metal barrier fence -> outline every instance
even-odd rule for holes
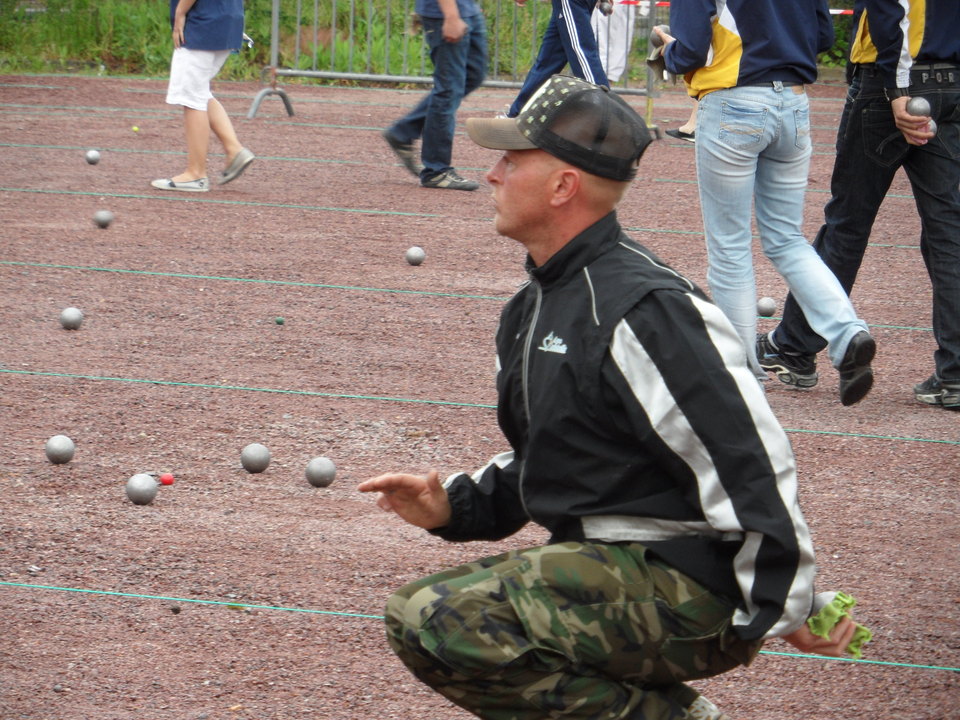
[[[271,22],[270,65],[264,68],[263,76],[270,86],[258,92],[246,117],[253,118],[264,98],[276,94],[283,102],[289,116],[295,114],[287,91],[277,87],[278,77],[292,77],[406,84],[432,83],[428,51],[415,22],[414,0],[273,0]],[[656,80],[645,64],[651,28],[656,24],[668,22],[668,3],[651,0],[614,0],[613,14],[606,16],[595,10],[594,24],[602,59],[611,77],[611,84],[620,93],[647,96],[648,121]],[[519,8],[513,0],[478,0],[487,21],[490,62],[485,87],[519,88],[536,55],[551,9],[549,4],[533,0]]]

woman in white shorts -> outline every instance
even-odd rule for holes
[[[187,166],[185,171],[175,176],[152,181],[152,186],[159,189],[192,192],[207,192],[209,188],[206,165],[210,130],[215,134],[223,145],[228,162],[218,184],[224,184],[237,178],[254,159],[253,153],[240,144],[226,110],[212,95],[210,84],[230,54],[240,49],[243,39],[244,13],[242,0],[170,0],[172,33],[174,48],[166,103],[183,106],[187,151]]]

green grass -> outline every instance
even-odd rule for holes
[[[161,0],[0,0],[0,72],[75,72],[99,74],[166,76],[172,48],[167,1]],[[352,13],[350,0],[301,0],[302,23],[297,33],[297,0],[282,0],[280,8],[280,67],[382,74],[429,74],[429,59],[424,60],[422,36],[411,29],[412,0],[354,0]],[[231,58],[219,76],[224,79],[257,79],[270,61],[272,0],[246,0],[246,32],[255,39],[255,46]],[[536,50],[536,39],[549,16],[549,5],[537,8],[537,28],[530,10],[517,11],[517,56],[529,67]],[[505,18],[514,13],[512,0],[481,0],[491,18],[499,3]],[[501,50],[514,51],[512,26],[510,36],[500,40]],[[329,42],[335,20],[336,42]]]
[[[0,72],[76,72],[93,74],[166,76],[172,47],[167,0],[0,0]],[[282,0],[280,7],[280,67],[377,74],[430,74],[429,58],[425,58],[422,36],[411,28],[412,0],[341,0]],[[522,77],[534,59],[542,32],[550,15],[550,4],[533,1],[518,9],[512,0],[480,0],[488,23],[492,76],[510,78],[516,72]],[[245,49],[230,59],[219,76],[223,79],[258,79],[270,60],[270,44],[272,0],[246,0],[246,32],[256,40],[254,49]],[[843,64],[850,31],[849,18],[836,18],[838,43],[833,52],[820,57],[826,65]],[[645,52],[647,37],[635,38],[636,62],[632,63],[632,81],[643,80],[646,66],[639,60]],[[853,0],[833,0],[836,7],[849,6]],[[303,16],[298,33],[298,5]],[[331,28],[337,31],[331,43]]]

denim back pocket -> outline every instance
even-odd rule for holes
[[[718,139],[729,147],[741,149],[748,149],[759,144],[762,140],[768,109],[755,105],[740,104],[724,99],[721,105],[721,115]]]

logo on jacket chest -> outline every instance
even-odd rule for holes
[[[545,337],[544,337],[537,349],[542,351],[563,354],[567,354],[567,346],[563,340],[552,331]]]

